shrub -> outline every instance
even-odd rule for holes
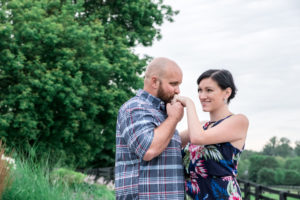
[[[249,175],[249,179],[254,182],[257,182],[258,177],[258,173],[261,168],[264,167],[272,169],[275,169],[280,166],[279,165],[278,161],[273,157],[272,156],[268,156],[256,154],[257,155],[252,155],[250,158]]]
[[[249,170],[250,162],[247,158],[246,160],[240,160],[238,166],[238,177],[242,179],[247,180],[249,179]]]
[[[257,178],[258,179],[257,182],[263,184],[267,185],[268,184],[274,185],[275,183],[275,174],[276,174],[275,170],[263,167],[264,168],[262,168],[258,171]]]
[[[299,173],[300,169],[300,157],[292,157],[294,158],[290,158],[286,159],[285,164],[285,169],[289,169],[298,171]]]
[[[277,168],[275,172],[275,184],[278,185],[282,185],[284,184],[285,170],[281,168]]]
[[[283,184],[288,185],[300,185],[300,173],[298,171],[294,170],[285,170],[285,173],[284,180]]]
[[[84,180],[86,177],[87,176],[79,172],[76,172],[72,170],[64,168],[59,168],[54,170],[53,170],[50,175],[50,177],[51,181],[55,183],[55,182],[60,181],[61,181],[68,185],[80,184],[84,182]]]

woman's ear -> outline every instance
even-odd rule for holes
[[[231,96],[232,90],[229,86],[228,88],[226,88],[225,92],[226,96],[226,100],[227,99]]]

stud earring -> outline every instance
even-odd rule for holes
[[[227,102],[228,102],[226,98],[224,98],[224,103],[227,104]]]

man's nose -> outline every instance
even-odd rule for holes
[[[179,94],[180,93],[180,89],[179,86],[176,86],[175,89],[175,94]]]

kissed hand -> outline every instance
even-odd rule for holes
[[[174,95],[174,99],[176,102],[180,102],[185,108],[186,106],[189,100],[190,101],[192,100],[188,97],[176,95],[175,97]]]

